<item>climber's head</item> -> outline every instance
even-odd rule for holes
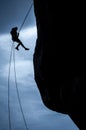
[[[17,25],[16,27],[12,28],[13,31],[17,31],[18,29]]]

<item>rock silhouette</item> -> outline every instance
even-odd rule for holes
[[[85,36],[83,31],[84,25],[84,15],[81,3],[61,1],[56,1],[52,2],[49,0],[34,0],[34,11],[36,19],[37,32],[37,36],[36,45],[33,57],[34,69],[34,77],[41,96],[43,102],[45,106],[54,111],[59,112],[66,114],[68,114],[80,130],[84,130],[86,129],[85,120],[84,120],[86,115],[85,104],[85,84],[86,80],[85,75],[86,74],[85,67],[86,66],[85,59],[85,49],[84,38]]]

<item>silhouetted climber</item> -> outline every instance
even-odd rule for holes
[[[18,44],[15,49],[19,50],[19,46],[21,45],[25,50],[29,50],[29,48],[26,48],[18,37],[19,37],[19,33],[17,32],[18,28],[19,27],[14,27],[13,29],[12,27],[10,34],[11,32],[12,39],[13,41],[18,43]]]

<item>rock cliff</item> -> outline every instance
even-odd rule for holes
[[[34,69],[34,77],[41,96],[42,100],[45,105],[45,106],[54,111],[59,112],[66,114],[68,114],[80,130],[84,130],[85,128],[84,117],[86,116],[85,107],[85,86],[86,78],[85,73],[86,75],[85,66],[86,66],[85,61],[85,44],[84,40],[85,34],[83,33],[84,25],[84,19],[83,15],[84,9],[82,11],[81,3],[76,3],[72,1],[70,2],[63,1],[59,1],[41,0],[34,0],[34,11],[36,20],[37,32],[37,36],[36,45],[33,57]]]

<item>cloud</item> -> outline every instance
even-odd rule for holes
[[[23,42],[26,43],[25,46],[28,46],[28,42],[29,40],[29,45],[30,51],[26,51],[20,47],[20,51],[16,51],[15,49],[15,60],[16,74],[19,82],[23,82],[23,84],[25,80],[26,81],[29,79],[31,82],[31,79],[33,75],[33,59],[32,61],[35,46],[36,36],[36,28],[35,26],[31,28],[27,28],[21,31],[20,36],[20,40],[21,38]],[[0,42],[0,53],[1,57],[0,62],[1,60],[0,65],[1,63],[0,71],[2,75],[2,77],[7,78],[9,69],[11,48],[12,44],[11,46],[12,43],[11,36],[10,34],[4,34],[6,35],[1,35]],[[11,79],[13,82],[14,78],[14,65],[13,58],[12,56],[11,67]],[[27,78],[28,76],[29,78]]]
[[[29,51],[25,51],[20,45],[20,51],[16,51],[15,49],[15,54],[17,61],[18,59],[20,60],[29,59],[27,60],[32,60],[35,46],[36,40],[37,35],[36,28],[34,25],[32,28],[27,28],[21,31],[19,37],[20,39],[26,47],[30,48],[30,49]],[[2,64],[3,59],[5,63],[5,61],[8,62],[9,62],[10,55],[11,51],[11,47],[13,42],[11,39],[10,31],[9,30],[9,34],[0,35],[0,55],[2,58],[0,60],[1,62],[0,63]],[[16,46],[17,44],[15,41],[14,45]]]
[[[19,38],[25,42],[26,41],[28,41],[32,43],[31,45],[33,45],[34,41],[35,40],[36,40],[37,35],[37,31],[36,26],[32,26],[34,27],[28,28],[23,29],[20,33]],[[9,34],[4,34],[0,35],[0,49],[2,49],[8,51],[9,50],[9,46],[10,46],[12,42],[10,32],[11,28],[8,33]]]
[[[21,48],[20,47],[20,51],[15,51],[15,55],[16,61],[15,63],[17,80],[19,84],[18,85],[21,102],[23,109],[23,110],[28,127],[31,130],[58,130],[78,130],[69,117],[62,114],[57,113],[50,110],[45,107],[41,99],[41,97],[34,80],[33,61],[32,61],[36,38],[36,28],[34,27],[32,28],[27,28],[21,31],[20,36],[20,40],[21,38],[23,42],[24,40],[25,45],[30,47],[30,51],[26,51]],[[8,93],[8,89],[7,82],[8,78],[9,62],[10,50],[12,41],[11,40],[10,34],[0,35],[0,57],[1,55],[0,62],[0,92],[1,90],[0,99],[0,129],[3,130],[9,130],[8,123],[8,112],[7,108],[8,102],[7,103]],[[15,130],[24,130],[25,128],[24,123],[20,109],[15,86],[14,82],[15,78],[14,73],[14,63],[12,58],[11,71],[11,76],[10,83],[11,81],[10,92],[10,96],[11,114],[12,128]]]
[[[0,3],[0,33],[5,33],[9,31],[11,27],[18,25],[16,26],[20,27],[25,17],[28,10],[29,9],[32,2],[32,0],[26,0],[28,1],[21,0],[17,0],[13,1],[9,0],[7,3],[6,0],[1,0]],[[22,28],[27,27],[34,26],[35,24],[34,10],[33,7],[32,8]]]
[[[24,61],[16,61],[15,65],[16,75],[18,82],[22,83],[26,82],[26,84],[28,79],[30,79],[26,77],[28,77],[32,75],[33,75],[33,65],[32,61],[22,60]],[[7,78],[8,76],[9,68],[9,64],[5,64],[7,65],[4,65],[0,71],[2,75],[2,77]],[[10,80],[13,81],[15,80],[14,66],[14,62],[12,61],[10,68]]]

